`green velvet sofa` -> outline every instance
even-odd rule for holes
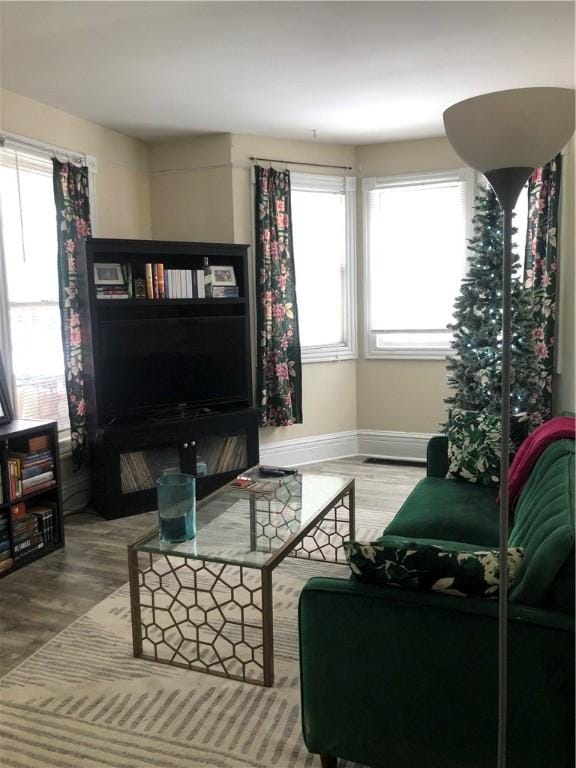
[[[495,768],[497,737],[497,602],[368,584],[340,578],[311,578],[300,595],[299,618],[303,733],[308,750],[321,755],[323,767],[336,766],[338,757],[374,768]],[[549,446],[538,460],[518,502],[510,529],[509,544],[526,548],[523,565],[509,595],[509,695],[508,768],[567,768],[574,763],[574,440],[560,440]],[[448,464],[446,437],[433,437],[428,446],[427,477],[417,485],[383,535],[390,541],[460,542],[463,549],[494,548],[498,547],[498,509],[495,490],[445,478]]]

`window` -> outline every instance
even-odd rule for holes
[[[452,320],[453,307],[466,267],[466,238],[470,236],[474,190],[474,172],[466,170],[364,180],[366,235],[365,281],[366,357],[442,358],[449,349],[450,332],[446,327]]]
[[[3,255],[3,279],[0,283],[4,348],[8,349],[6,364],[14,385],[14,406],[16,415],[23,418],[57,420],[63,439],[67,436],[69,426],[60,320],[57,260],[56,216],[52,178],[52,163],[49,157],[37,156],[8,148],[0,148],[0,193]]]
[[[354,178],[292,173],[291,178],[291,198],[296,284],[299,318],[299,328],[303,362],[346,359],[355,357],[355,244],[354,240],[355,194],[355,182]]]

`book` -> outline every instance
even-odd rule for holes
[[[146,295],[148,299],[154,299],[154,289],[153,278],[152,263],[145,263],[146,288]]]
[[[163,264],[159,263],[157,266],[158,288],[158,297],[162,299],[166,298],[165,287],[165,272]]]
[[[54,479],[54,475],[53,471],[48,471],[41,474],[31,477],[22,480],[22,487],[24,491],[32,489],[39,485],[42,485]]]
[[[204,271],[200,269],[196,270],[197,276],[197,280],[198,298],[205,298],[206,296],[204,278]]]
[[[54,520],[55,506],[38,506],[29,508],[29,513],[37,518],[46,545],[49,546],[54,543],[55,538],[54,527]]]
[[[127,292],[129,298],[132,298],[133,294],[133,289],[132,266],[129,262],[121,265],[122,272]]]
[[[23,481],[29,478],[40,475],[45,472],[53,470],[54,464],[51,459],[32,466],[22,467],[21,472],[21,476]]]
[[[26,513],[26,505],[23,501],[17,504],[10,507],[10,517],[13,522],[23,517]]]
[[[157,262],[152,264],[153,288],[153,295],[154,299],[159,299],[159,293],[158,270],[158,266]]]
[[[49,448],[49,438],[48,434],[38,435],[39,436],[30,437],[28,440],[28,453],[31,454],[39,453],[42,454],[50,453]]]

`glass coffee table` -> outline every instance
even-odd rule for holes
[[[271,481],[266,489],[237,488],[229,483],[197,504],[197,537],[184,543],[167,544],[160,541],[157,528],[127,547],[128,553],[134,656],[271,687],[274,679],[272,572],[287,556],[331,562],[345,562],[343,542],[355,538],[354,479],[334,475],[293,474],[283,481]]]

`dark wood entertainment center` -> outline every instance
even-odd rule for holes
[[[197,495],[200,499],[259,461],[257,412],[252,403],[250,319],[248,293],[247,250],[246,245],[147,241],[93,238],[88,240],[79,256],[78,272],[83,277],[80,286],[88,430],[92,464],[93,501],[97,511],[109,519],[156,509],[156,480],[164,471],[177,470],[197,475]],[[141,364],[146,356],[137,349],[149,329],[157,349],[164,329],[186,328],[201,342],[206,333],[220,333],[223,355],[219,369],[235,373],[214,382],[221,395],[207,405],[192,402],[167,404],[156,408],[144,407],[140,387],[136,385],[133,400],[115,390],[109,367],[111,350],[122,332],[128,338],[134,330],[136,364]],[[203,270],[207,258],[209,266],[233,266],[239,296],[228,298],[135,298],[132,282],[129,297],[97,296],[93,265],[123,265],[128,282],[136,275],[145,274],[145,264],[162,264],[165,270]],[[167,363],[161,354],[156,361],[152,354],[144,362],[161,372]],[[185,383],[174,379],[174,392],[185,389]],[[235,377],[240,382],[234,392]],[[227,399],[227,386],[233,394]]]

